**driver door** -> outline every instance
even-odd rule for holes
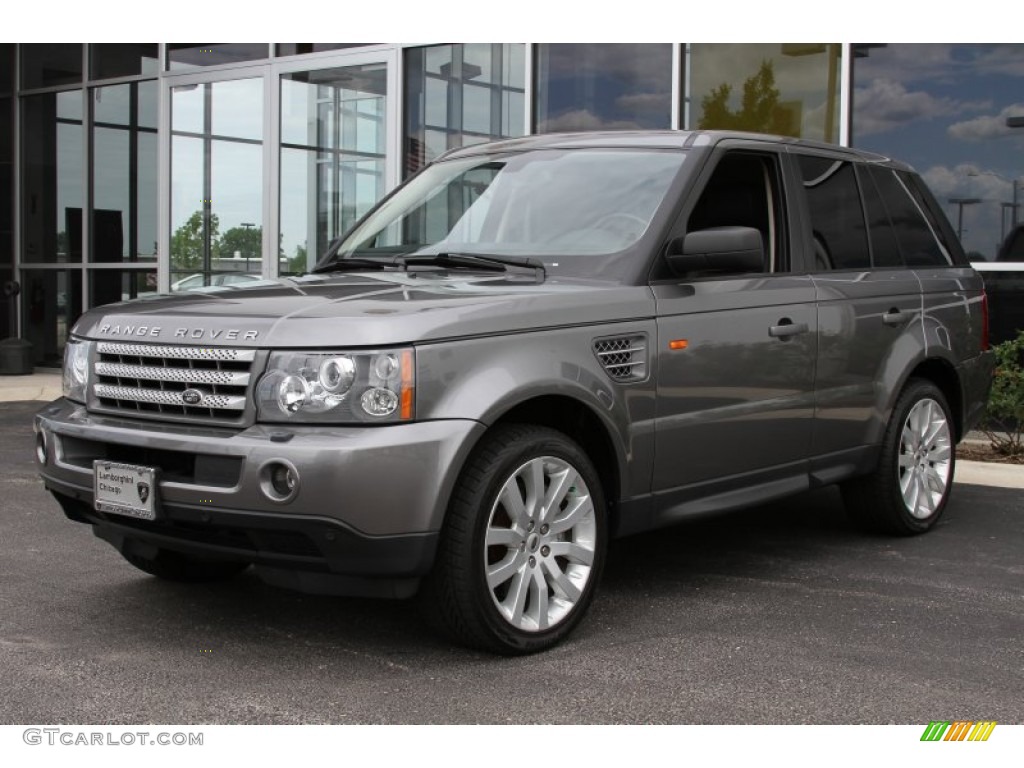
[[[652,485],[658,517],[666,521],[693,513],[789,493],[807,486],[807,465],[814,412],[814,372],[816,349],[815,287],[807,275],[790,273],[791,232],[784,192],[784,158],[770,151],[723,150],[709,162],[671,237],[721,226],[751,226],[761,231],[765,257],[761,272],[749,274],[667,274],[667,265],[652,285],[657,304],[657,387],[656,454]]]

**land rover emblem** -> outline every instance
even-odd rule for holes
[[[149,496],[150,492],[150,488],[148,483],[143,482],[139,482],[136,487],[139,498],[142,503],[146,502]]]
[[[181,395],[182,402],[186,405],[194,406],[199,404],[203,400],[204,394],[200,389],[190,388],[183,391]]]

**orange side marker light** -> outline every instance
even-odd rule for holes
[[[669,349],[678,351],[679,350],[685,350],[688,346],[688,340],[684,339],[680,339],[676,340],[671,340],[669,343]]]
[[[402,350],[401,371],[400,404],[400,419],[405,421],[413,419],[414,403],[414,358],[412,350]]]

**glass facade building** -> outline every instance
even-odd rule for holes
[[[773,44],[264,44],[0,44],[0,284],[0,338],[18,334],[32,342],[37,364],[57,364],[71,323],[89,307],[153,293],[299,273],[313,265],[331,242],[399,182],[448,149],[501,138],[554,131],[719,128],[776,133],[868,149],[908,161],[920,171],[942,203],[973,259],[984,264],[992,291],[1016,289],[1015,260],[1024,262],[1024,97],[1024,45],[779,43]],[[1011,307],[1024,302],[994,302],[994,320],[1022,328]]]

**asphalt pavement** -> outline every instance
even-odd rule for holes
[[[34,474],[30,417],[39,402],[0,405],[0,723],[925,723],[958,719],[1024,723],[1024,497],[1019,490],[958,483],[942,523],[927,536],[899,539],[861,535],[847,524],[837,492],[830,488],[751,510],[614,542],[600,591],[589,616],[569,641],[551,651],[527,658],[504,659],[453,647],[428,632],[410,603],[307,596],[269,587],[247,573],[226,584],[191,586],[163,583],[136,570],[85,526],[67,521]]]

